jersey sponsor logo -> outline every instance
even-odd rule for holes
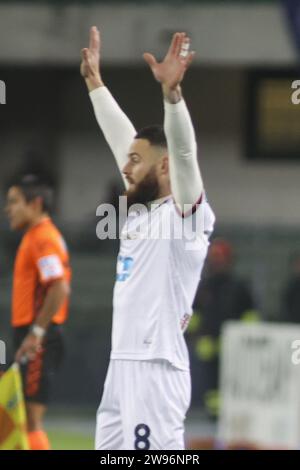
[[[133,263],[133,258],[131,257],[125,257],[120,255],[118,256],[117,271],[116,280],[121,282],[126,281],[129,277],[132,271]]]
[[[152,339],[146,339],[143,341],[143,345],[144,344],[148,346],[152,344]]]
[[[49,255],[44,257],[43,257],[38,260],[38,265],[41,275],[43,281],[47,281],[51,279],[59,277],[63,275],[63,267],[60,258],[56,255]]]

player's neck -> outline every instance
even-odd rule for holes
[[[157,200],[158,200],[169,197],[171,194],[171,189],[169,185],[166,186],[162,188],[163,187],[161,187],[159,192]]]
[[[170,197],[171,197],[171,193],[167,194],[163,195],[165,196],[159,196],[156,200],[150,201],[149,205],[154,204],[160,204],[166,200]]]
[[[49,215],[46,213],[41,213],[43,214],[38,214],[38,215],[32,218],[27,227],[29,229],[37,225],[38,225],[49,218]]]

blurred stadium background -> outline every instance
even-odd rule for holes
[[[184,83],[184,93],[191,112],[199,144],[199,157],[208,197],[217,217],[215,236],[227,239],[234,248],[236,275],[245,280],[253,296],[256,310],[264,322],[283,322],[282,293],[291,273],[291,257],[299,250],[300,108],[291,103],[291,81],[300,79],[297,44],[297,22],[299,18],[299,1],[251,0],[209,0],[149,2],[113,1],[6,1],[0,0],[0,79],[6,83],[6,105],[0,107],[0,206],[4,208],[6,183],[15,171],[45,172],[52,178],[57,192],[55,219],[65,236],[71,252],[73,271],[73,289],[69,321],[66,326],[67,356],[58,378],[52,407],[48,414],[48,427],[54,448],[92,448],[95,412],[99,402],[109,357],[112,291],[118,242],[96,239],[96,207],[103,202],[114,202],[121,183],[114,161],[96,124],[84,84],[79,74],[80,49],[87,44],[89,27],[94,24],[100,27],[103,40],[103,78],[137,128],[150,123],[161,122],[163,117],[160,92],[142,59],[142,53],[149,50],[161,56],[165,50],[171,35],[176,30],[189,32],[196,53],[195,62]],[[10,358],[10,300],[13,260],[19,237],[9,232],[3,211],[0,220],[0,338],[7,342]],[[209,438],[215,436],[217,421],[206,414],[194,389],[192,407],[188,415],[187,435],[193,437]],[[195,357],[192,370],[195,381],[201,380]]]

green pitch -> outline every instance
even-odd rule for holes
[[[94,436],[89,436],[85,434],[78,432],[56,431],[52,429],[47,432],[51,445],[52,450],[93,450],[94,446]]]

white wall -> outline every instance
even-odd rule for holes
[[[283,162],[279,163],[250,161],[245,158],[245,148],[243,127],[245,116],[245,91],[247,74],[243,69],[221,68],[216,67],[204,68],[193,68],[184,85],[184,91],[197,133],[198,141],[199,159],[208,196],[214,208],[219,222],[231,224],[299,226],[299,216],[298,203],[299,197],[300,163]],[[59,153],[62,160],[60,171],[62,177],[60,206],[64,218],[78,221],[93,213],[99,202],[106,202],[109,183],[114,179],[121,181],[112,156],[98,128],[94,124],[94,119],[88,96],[83,95],[83,99],[87,106],[88,116],[82,116],[82,121],[87,122],[90,129],[83,132],[64,132],[59,140]],[[152,85],[151,76],[139,69],[132,69],[131,71],[113,70],[106,74],[108,82],[116,94],[121,105],[137,126],[155,122],[162,122],[162,106],[159,88]],[[73,207],[74,197],[77,202]]]
[[[279,3],[275,5],[252,4],[244,5],[231,5],[164,7],[160,5],[139,7],[135,5],[111,7],[107,6],[71,7],[25,6],[0,4],[0,62],[9,63],[79,65],[79,49],[87,43],[88,26],[95,22],[103,26],[104,63],[135,65],[135,61],[142,62],[141,52],[148,49],[161,53],[165,50],[170,30],[185,29],[191,33],[197,54],[196,63],[188,75],[185,90],[199,140],[200,161],[209,198],[220,222],[259,225],[271,224],[299,226],[298,200],[300,165],[286,162],[281,164],[248,162],[244,157],[242,126],[245,84],[244,65],[279,64],[283,66],[294,63],[296,56],[290,42],[284,19],[280,12]],[[78,83],[70,93],[63,114],[77,114],[77,129],[62,129],[55,142],[55,151],[60,162],[60,213],[66,220],[78,223],[93,213],[99,202],[105,201],[109,182],[118,176],[112,157],[96,128],[88,130],[92,123],[92,112],[90,108],[82,113],[83,106],[78,104]],[[161,119],[161,109],[156,115],[152,109],[161,106],[159,89],[142,78],[146,73],[146,65],[140,79],[141,69],[134,69],[124,80],[122,68],[118,77],[115,72],[113,86],[125,108],[138,115],[137,125],[153,122],[153,117]],[[13,117],[9,133],[0,137],[0,176],[9,174],[11,166],[18,166],[22,150],[35,130],[23,132],[22,122],[15,133]],[[12,88],[10,81],[7,85],[7,104],[5,109],[10,109]],[[69,88],[52,98],[56,104],[64,100]],[[27,89],[33,104],[37,98],[33,90]],[[45,83],[45,95],[49,89],[49,83]],[[74,77],[79,81],[77,68]],[[84,94],[84,104],[89,102]]]
[[[8,4],[0,4],[0,61],[10,63],[17,61],[24,63],[28,62],[73,64],[78,62],[79,50],[87,44],[88,30],[91,25],[96,24],[102,29],[104,43],[103,60],[112,63],[139,63],[143,52],[150,49],[159,54],[163,53],[169,41],[171,32],[185,30],[191,35],[194,47],[198,54],[195,59],[201,63],[228,63],[232,64],[271,63],[287,64],[295,62],[296,55],[290,40],[285,19],[282,14],[280,2],[272,4],[259,4],[251,1],[247,4],[230,3],[215,5],[203,4],[199,5],[184,3],[177,5],[165,5],[159,4],[147,5],[131,4],[113,5],[63,6]]]
[[[248,163],[240,157],[241,153],[240,142],[232,138],[222,137],[218,140],[204,135],[199,143],[201,150],[200,163],[209,200],[215,211],[219,223],[257,225],[299,226],[299,194],[300,166],[293,164],[288,165]],[[93,136],[86,135],[83,139],[75,135],[69,134],[62,139],[60,149],[63,155],[63,162],[61,168],[63,174],[59,206],[63,219],[72,222],[79,222],[94,215],[98,204],[106,201],[109,183],[114,179],[118,179],[119,175],[111,155],[105,144]]]
[[[62,156],[60,171],[62,175],[60,198],[59,205],[60,213],[64,220],[72,222],[79,222],[95,216],[97,206],[102,202],[106,202],[109,186],[112,181],[119,179],[119,173],[114,162],[112,155],[103,141],[102,137],[88,132],[80,135],[72,132],[63,135],[60,141],[59,151]]]
[[[218,222],[264,226],[265,225],[292,226],[298,227],[300,215],[299,206],[299,196],[300,164],[249,163],[244,161],[241,157],[241,144],[238,138],[223,138],[217,141],[204,136],[201,142],[203,153],[202,167],[209,199],[216,212]]]

